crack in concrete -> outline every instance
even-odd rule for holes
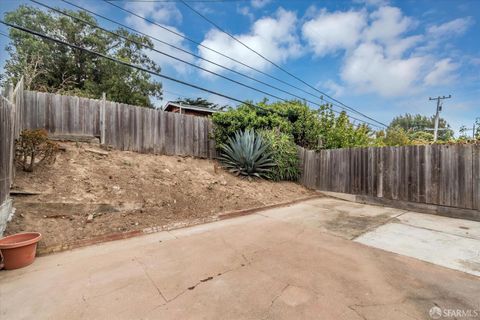
[[[135,260],[141,267],[145,275],[153,286],[154,286],[158,293],[162,298],[164,300],[165,304],[169,302],[168,301],[165,297],[161,291],[155,283],[148,272],[145,265],[140,261],[134,258],[133,260]]]
[[[227,271],[217,273],[215,276],[210,276],[199,281],[192,286],[188,287],[184,290],[171,299],[167,300],[166,299],[166,304],[168,304],[173,301],[177,299],[189,291],[193,290],[199,285],[205,282],[212,280],[216,277],[219,277],[224,275],[233,271],[235,271],[248,265],[250,264],[243,264],[243,263],[239,266],[231,269],[225,270]]]
[[[167,230],[166,232],[172,236],[175,238],[173,239],[179,239],[176,235],[171,232],[171,230]]]
[[[404,211],[396,215],[392,216],[383,222],[373,225],[365,229],[364,231],[357,235],[352,237],[349,239],[347,239],[353,241],[356,239],[380,227],[389,223],[393,220],[409,212],[411,212],[407,210],[402,210]]]
[[[261,319],[263,320],[267,319],[268,315],[269,315],[272,308],[275,302],[284,292],[284,291],[291,285],[287,283],[280,291],[272,300],[267,310],[265,316]]]
[[[350,306],[346,306],[361,318],[364,320],[367,320],[367,318],[357,311],[354,307],[354,305],[348,305]]]
[[[393,306],[400,306],[406,302],[407,300],[411,299],[411,298],[407,296],[397,301],[388,302],[384,303],[362,304],[357,304],[349,305],[348,308],[352,310],[363,319],[367,319],[365,317],[358,312],[355,308],[357,307],[364,308],[372,307]],[[403,310],[399,309],[394,310],[412,319],[416,319],[415,317],[407,313]],[[418,299],[416,298],[412,300],[426,300],[430,301],[432,299]],[[433,300],[432,302],[433,304],[437,306],[437,305]]]

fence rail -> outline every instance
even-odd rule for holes
[[[305,186],[319,190],[353,194],[387,199],[438,205],[466,209],[480,209],[480,145],[458,145],[438,145],[391,147],[377,147],[324,150],[316,152],[299,148],[299,156],[301,160],[302,174],[300,181]]]
[[[31,91],[25,91],[21,118],[22,128],[27,129],[44,128],[52,135],[83,135],[100,137],[102,142],[119,149],[139,152],[172,155],[188,155],[205,158],[212,158],[215,154],[215,145],[210,133],[212,128],[212,122],[207,118],[167,112],[103,100],[92,99]]]

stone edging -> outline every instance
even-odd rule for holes
[[[297,203],[322,197],[325,197],[321,194],[315,195],[280,203],[269,205],[245,209],[224,212],[210,217],[183,222],[178,222],[162,226],[158,226],[124,232],[114,233],[104,235],[96,237],[63,244],[53,245],[41,248],[37,248],[37,256],[41,256],[49,254],[73,249],[106,242],[126,239],[139,236],[158,232],[174,230],[212,222],[233,218],[243,216],[270,209],[289,206]]]

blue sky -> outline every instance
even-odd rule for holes
[[[191,2],[192,6],[268,58],[322,91],[384,123],[389,123],[394,116],[407,112],[433,115],[436,106],[428,97],[451,94],[453,98],[445,101],[443,115],[456,131],[461,125],[472,126],[475,118],[480,116],[480,1],[460,1],[448,0],[426,1],[363,0],[343,1],[263,0],[229,0],[221,2]],[[116,4],[123,6],[203,44],[294,85],[316,93],[235,42],[179,2],[138,2],[116,1]],[[88,0],[70,0],[78,4],[199,55],[314,101],[314,98],[250,70],[100,1]],[[263,95],[215,77],[151,51],[151,57],[161,65],[162,73],[243,99],[261,100]],[[156,48],[212,70],[285,98],[292,97],[235,75],[157,43]],[[233,103],[221,98],[163,80],[165,101],[182,96],[191,97],[201,96],[222,104]],[[1,13],[12,10],[25,1],[2,0]],[[39,0],[54,6],[72,8],[57,0]],[[0,64],[2,68],[7,55],[1,50]],[[3,48],[9,39],[0,36],[0,44]],[[98,19],[102,25],[111,28],[112,24]],[[7,31],[6,26],[0,26],[2,33]]]

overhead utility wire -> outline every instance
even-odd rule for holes
[[[180,33],[170,29],[130,10],[124,8],[118,5],[107,0],[101,0],[121,10],[146,21],[159,27],[167,31],[185,39],[201,47],[218,54],[228,59],[248,68],[266,76],[305,93],[318,99],[318,96],[299,87],[291,84],[285,81],[260,70],[229,56],[222,53],[217,50],[211,48],[206,46],[201,43],[186,36]],[[386,125],[371,118],[362,114],[362,113],[353,109],[349,107],[342,106],[334,103],[331,104],[343,109],[347,108],[358,114],[384,126]],[[322,96],[320,99],[325,101]],[[314,90],[319,91],[315,87]]]
[[[109,18],[102,15],[89,10],[81,6],[75,4],[67,0],[62,0],[63,2],[101,18],[137,33],[150,38],[170,47],[183,52],[203,61],[205,61],[226,70],[269,87],[287,94],[302,100],[305,100],[313,104],[320,105],[316,103],[308,100],[303,97],[297,95],[263,81],[257,79],[248,75],[235,70],[231,68],[227,67],[208,59],[177,46],[171,44],[167,42],[130,27],[126,25]],[[36,1],[30,0],[34,2]]]
[[[147,45],[135,40],[104,28],[96,25],[83,19],[76,17],[61,10],[54,8],[35,0],[29,0],[32,2],[45,7],[51,10],[69,17],[75,20],[79,21],[88,25],[92,27],[103,31],[126,40],[134,43],[140,46],[161,54],[165,56],[196,68],[222,78],[231,82],[274,98],[279,100],[286,101],[286,100],[282,98],[270,93],[243,83],[231,78],[222,75],[192,63],[151,47]]]
[[[318,98],[317,96],[301,88],[291,84],[283,80],[269,74],[251,66],[238,60],[209,47],[180,33],[170,29],[156,22],[134,12],[130,10],[124,8],[114,3],[110,2],[106,0],[101,0],[121,10],[146,21],[182,38],[203,48],[222,56],[243,66],[247,68],[262,74],[268,77],[298,90],[308,94],[314,97]]]
[[[140,34],[160,42],[161,43],[169,46],[200,59],[208,62],[239,75],[255,81],[272,88],[280,91],[297,98],[318,106],[321,107],[320,104],[282,89],[239,72],[209,60],[183,49],[170,44],[169,43],[134,29],[108,18],[65,0],[62,1],[75,7],[95,15]],[[127,40],[176,60],[187,64],[235,83],[269,96],[284,101],[288,101],[285,99],[277,96],[244,84],[237,81],[201,67],[153,48],[125,37],[116,33],[74,16],[55,8],[49,6],[35,0],[29,0],[44,7],[77,20],[96,28],[123,38]],[[358,119],[347,114],[348,117],[360,121],[378,128],[381,128],[376,125],[360,119]],[[342,113],[333,109],[331,110],[337,113]]]
[[[375,119],[368,116],[353,108],[348,106],[340,101],[332,97],[326,93],[318,89],[279,65],[273,61],[249,46],[227,31],[225,30],[213,21],[191,6],[184,0],[178,0],[183,4],[192,11],[214,26],[216,28],[230,37],[237,42],[277,68],[292,77],[304,84],[310,88],[325,96],[346,108],[361,115],[366,118],[387,127],[389,127],[385,124],[380,122]]]
[[[249,0],[189,0],[189,2],[201,2],[212,3],[235,2],[242,2],[251,1]],[[177,2],[180,0],[111,0],[109,1],[120,2],[160,2],[158,3],[165,2]],[[299,1],[297,0],[292,0],[295,1]]]
[[[0,23],[10,27],[48,40],[73,48],[98,56],[116,63],[136,69],[164,79],[168,80],[203,91],[212,94],[243,104],[269,112],[272,112],[284,115],[277,111],[268,109],[221,93],[184,81],[165,75],[159,73],[140,66],[128,63],[104,54],[69,43],[62,40],[57,39],[36,31],[23,27],[19,26],[0,20]]]

